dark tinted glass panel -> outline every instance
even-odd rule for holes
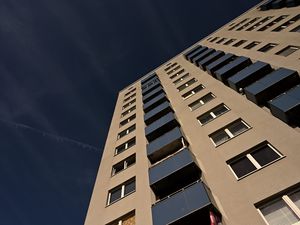
[[[228,108],[223,105],[222,105],[218,107],[213,110],[213,113],[216,115],[214,116],[218,116],[228,111]]]
[[[230,164],[230,165],[237,177],[239,178],[255,170],[256,170],[256,168],[247,157],[244,157]]]
[[[134,191],[135,191],[135,180],[134,180],[132,181],[131,181],[125,185],[125,190],[124,195],[126,195]]]
[[[248,129],[248,128],[243,122],[239,121],[236,122],[229,127],[228,128],[229,131],[235,136],[239,134]]]
[[[230,139],[229,135],[223,130],[221,130],[216,133],[210,136],[213,140],[216,145],[222,144],[224,142],[229,139]]]
[[[111,203],[121,198],[121,187],[115,190],[111,191],[110,199],[109,203]]]
[[[208,113],[204,115],[203,115],[198,118],[199,122],[202,124],[208,123],[209,121],[213,120],[213,117]]]
[[[256,161],[262,166],[263,166],[281,157],[270,147],[271,146],[266,145],[252,153],[251,154]]]

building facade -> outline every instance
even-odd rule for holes
[[[85,223],[87,225],[176,225],[189,224],[214,225],[218,224],[233,225],[277,225],[300,224],[300,76],[300,11],[299,0],[274,0],[261,3],[215,32],[154,70],[119,93],[107,140]]]

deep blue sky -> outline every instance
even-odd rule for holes
[[[0,5],[0,116],[1,145],[0,159],[0,174],[1,181],[0,190],[0,205],[9,204],[9,207],[0,207],[0,225],[21,224],[39,225],[50,224],[74,225],[83,223],[89,197],[113,111],[118,91],[240,14],[260,1],[257,0],[212,0],[208,1],[192,0],[81,0],[1,0]],[[95,146],[92,151],[88,151],[81,145],[73,145],[69,139]],[[64,143],[59,142],[57,136],[67,137]],[[45,205],[45,209],[40,207],[41,202]],[[86,178],[87,182],[77,182]],[[20,139],[21,144],[13,139]],[[83,174],[78,171],[88,171]],[[74,187],[71,191],[67,187]]]

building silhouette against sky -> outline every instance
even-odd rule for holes
[[[300,224],[300,92],[300,11],[299,0],[276,0],[261,3],[188,49],[149,73],[139,80],[120,91],[86,219],[85,225],[175,225],[190,224],[213,225],[217,224],[236,225],[277,225]]]

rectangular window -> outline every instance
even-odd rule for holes
[[[186,71],[183,69],[182,69],[175,74],[171,76],[170,75],[170,79],[172,79],[180,75]]]
[[[136,91],[136,88],[135,88],[131,90],[124,95],[127,96]]]
[[[173,82],[175,85],[179,83],[189,77],[190,75],[191,74],[187,73],[186,74],[179,78]]]
[[[293,24],[300,19],[300,14],[296,16],[289,20],[273,30],[271,31],[275,31],[277,32],[281,31],[285,29],[291,25]]]
[[[247,151],[246,154],[244,153],[232,159],[227,162],[230,167],[235,175],[237,179],[239,179],[247,175],[264,167],[277,160],[278,159],[282,158],[282,155],[272,146],[268,143],[264,142]]]
[[[180,91],[181,91],[190,86],[196,82],[197,82],[197,79],[193,78],[191,79],[177,88],[179,92]]]
[[[113,164],[112,171],[112,176],[113,176],[118,173],[126,169],[132,165],[134,165],[136,161],[136,155],[134,154],[125,159],[114,165]]]
[[[300,190],[298,189],[280,196],[259,207],[259,210],[265,221],[270,225],[280,225],[282,224],[287,225],[291,225],[295,224],[300,221]]]
[[[244,49],[251,49],[260,44],[262,42],[254,41],[244,47]]]
[[[136,93],[135,93],[130,96],[124,99],[123,103],[124,101],[124,103],[129,100],[134,98],[136,95]]]
[[[276,53],[276,55],[277,55],[286,56],[284,57],[288,56],[296,51],[298,51],[300,47],[298,46],[287,46],[287,47],[283,49]]]
[[[122,131],[118,134],[117,139],[119,139],[127,135],[132,132],[136,129],[136,125],[135,124]]]
[[[182,97],[183,99],[187,99],[192,96],[194,95],[205,88],[201,83],[200,85],[199,85],[191,90],[182,95]]]
[[[226,40],[228,38],[221,38],[220,40],[215,43],[219,44]]]
[[[136,106],[134,106],[129,109],[125,111],[121,114],[121,117],[123,117],[130,113],[136,109]]]
[[[136,144],[136,140],[135,137],[131,139],[115,148],[115,155],[117,155],[123,152]]]
[[[166,72],[172,68],[178,65],[176,62],[172,64],[166,68],[165,69]]]
[[[292,32],[300,32],[300,25],[295,28],[290,31]]]
[[[176,67],[166,73],[169,75],[181,68],[180,64],[179,66],[178,64]]]
[[[259,19],[261,18],[259,17],[257,17],[253,19],[249,21],[249,22],[237,29],[237,31],[240,31],[252,24]]]
[[[189,105],[190,110],[193,111],[205,104],[210,101],[214,99],[216,97],[211,93],[209,93],[200,98],[190,104]]]
[[[215,37],[209,42],[212,42],[216,41],[219,37]]]
[[[119,200],[134,192],[135,190],[135,177],[112,189],[108,192],[108,196],[107,205],[109,205]]]
[[[237,47],[238,47],[246,42],[246,40],[241,40],[239,41],[232,46]]]
[[[203,114],[197,118],[200,124],[203,125],[208,123],[225,113],[229,111],[230,110],[226,105],[222,104],[220,105],[219,105],[207,112]]]
[[[257,30],[260,31],[264,31],[268,29],[270,27],[271,27],[287,17],[289,16],[287,15],[283,15],[279,17],[269,23],[265,26]]]
[[[211,140],[215,146],[218,146],[239,135],[246,131],[251,127],[243,121],[244,120],[239,119],[228,125],[209,135],[209,136]]]
[[[136,102],[136,99],[134,99],[132,100],[124,105],[123,105],[122,109],[124,109],[128,107]]]
[[[248,18],[243,19],[241,22],[240,22],[228,29],[230,31],[234,29],[242,24],[248,20],[250,19]]]
[[[121,127],[125,125],[136,118],[136,114],[133,115],[124,120],[120,122],[119,127]]]
[[[228,40],[228,41],[224,43],[224,45],[228,45],[234,42],[235,41],[237,40],[235,39],[232,39]]]
[[[279,44],[272,43],[270,43],[266,45],[259,49],[257,50],[263,52],[268,52],[269,51],[278,45]]]
[[[114,221],[107,224],[105,225],[135,225],[135,212],[133,211],[115,220]]]
[[[245,31],[251,31],[255,29],[267,21],[273,18],[273,16],[269,16],[265,18],[260,21],[252,26]]]

